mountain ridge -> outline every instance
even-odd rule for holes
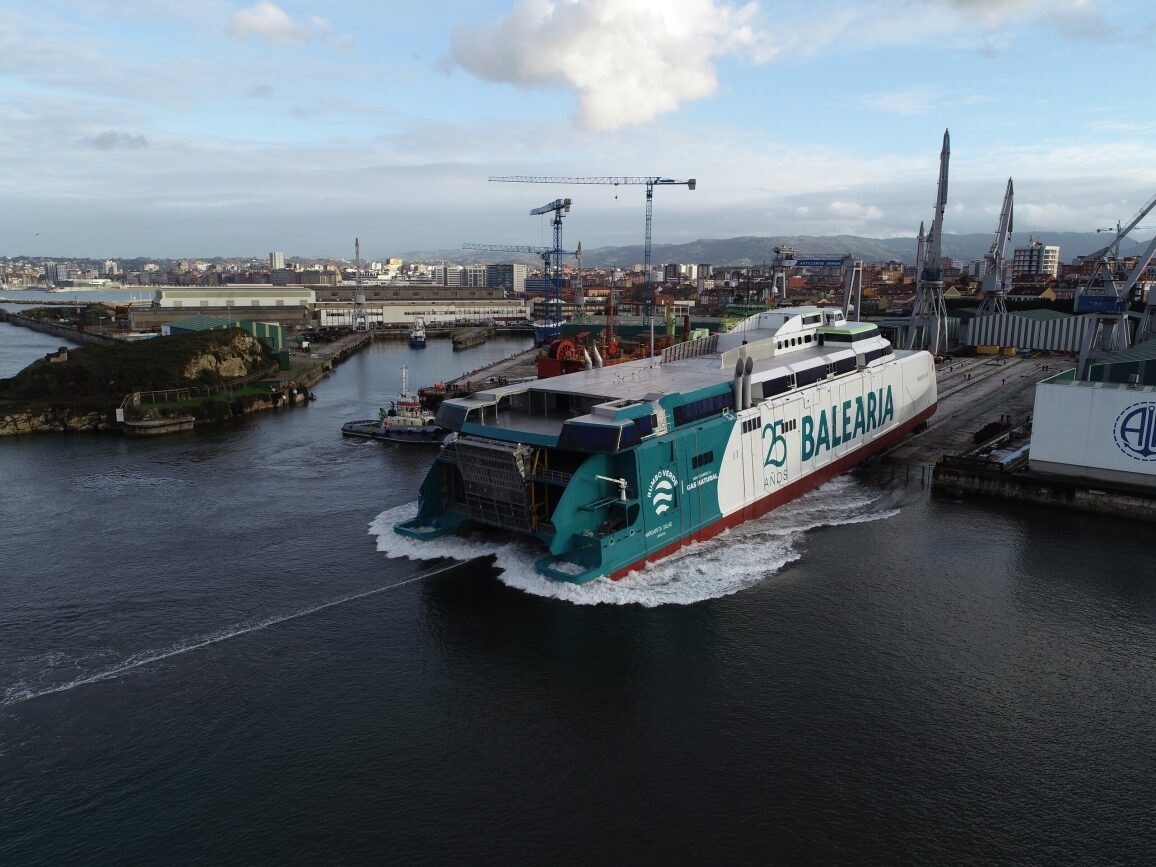
[[[802,255],[834,256],[848,254],[874,264],[895,260],[908,265],[915,265],[916,237],[872,238],[850,235],[820,236],[796,235],[742,236],[725,239],[702,239],[680,244],[653,244],[652,263],[705,264],[742,267],[771,264],[776,246],[792,246]],[[1111,239],[1110,235],[1092,232],[1034,232],[1013,235],[1007,249],[1009,258],[1014,248],[1026,246],[1033,240],[1060,247],[1061,262],[1071,262],[1075,257],[1088,254],[1104,247]],[[408,261],[443,261],[454,264],[512,262],[521,262],[532,266],[540,264],[541,258],[532,254],[492,253],[461,250],[408,251],[403,257]],[[630,267],[643,262],[643,246],[639,244],[583,249],[583,268]],[[942,240],[943,255],[964,263],[983,257],[991,248],[994,236],[989,233],[945,234]],[[1145,242],[1124,239],[1120,247],[1123,255],[1137,255]]]

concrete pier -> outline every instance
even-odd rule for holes
[[[889,461],[934,464],[945,454],[958,455],[974,447],[974,434],[988,424],[1006,419],[1011,426],[1026,423],[1033,411],[1035,385],[1042,380],[1074,365],[1074,361],[1058,355],[1038,355],[1031,358],[980,356],[958,359],[941,364],[937,369],[939,404],[926,429],[908,438],[885,452],[884,457]]]

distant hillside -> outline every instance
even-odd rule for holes
[[[848,253],[873,264],[893,260],[912,265],[915,259],[916,239],[912,237],[877,239],[847,235],[834,236],[749,236],[726,239],[703,239],[683,244],[655,244],[652,250],[653,264],[673,263],[747,266],[773,262],[775,246],[792,245],[800,254],[837,255]],[[1111,237],[1095,233],[1038,232],[1014,234],[1010,248],[1027,245],[1032,238],[1047,244],[1060,246],[1061,261],[1065,262],[1102,248]],[[471,262],[523,262],[532,266],[540,265],[541,259],[535,255],[491,254],[460,250],[446,251],[416,251],[405,254],[406,261],[443,261],[460,264]],[[643,247],[639,245],[583,250],[583,268],[630,267],[643,261]],[[944,234],[943,255],[965,262],[983,257],[993,243],[993,233],[960,235]],[[1125,240],[1122,251],[1125,255],[1135,255],[1143,248],[1144,243]]]

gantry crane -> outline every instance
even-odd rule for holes
[[[845,319],[859,321],[860,315],[862,288],[863,262],[848,254],[842,256],[799,254],[795,248],[788,246],[775,246],[774,251],[772,286],[770,301],[786,300],[787,272],[790,268],[801,267],[839,268],[842,278],[843,297],[841,310]]]
[[[585,177],[500,176],[491,176],[489,181],[504,182],[569,184],[630,185],[644,185],[646,189],[646,200],[644,250],[645,286],[644,301],[644,322],[649,322],[650,332],[650,350],[653,355],[654,341],[654,323],[653,318],[654,294],[651,273],[651,251],[653,203],[653,190],[655,186],[682,185],[691,190],[696,189],[696,179],[680,180],[656,176],[644,177],[603,176]]]
[[[1150,241],[1131,272],[1125,274],[1119,249],[1120,243],[1156,206],[1154,195],[1125,228],[1117,224],[1114,240],[1104,247],[1082,258],[1086,262],[1093,262],[1093,267],[1087,281],[1075,298],[1074,312],[1092,314],[1093,320],[1083,339],[1077,367],[1077,377],[1083,380],[1087,377],[1092,354],[1098,349],[1108,352],[1130,348],[1131,340],[1129,332],[1128,313],[1140,278],[1156,253],[1156,236]],[[1153,300],[1149,297],[1137,336],[1137,340],[1149,337],[1153,321]]]
[[[1013,181],[1009,177],[999,222],[993,244],[989,251],[985,256],[986,270],[981,284],[982,298],[977,314],[992,313],[1007,313],[1006,300],[1007,288],[1005,279],[1006,261],[1006,251],[1013,229]]]

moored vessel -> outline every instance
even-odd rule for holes
[[[417,516],[394,527],[397,532],[420,540],[486,526],[537,538],[545,549],[536,569],[554,579],[581,583],[600,576],[615,578],[788,502],[868,457],[927,421],[937,406],[934,360],[926,351],[895,351],[873,324],[848,322],[835,308],[797,307],[763,312],[740,322],[733,331],[669,346],[660,356],[484,390],[442,402],[436,421],[458,435],[440,451],[420,490]]]
[[[425,348],[426,344],[426,334],[424,322],[421,320],[417,320],[409,332],[409,345],[413,348]]]

